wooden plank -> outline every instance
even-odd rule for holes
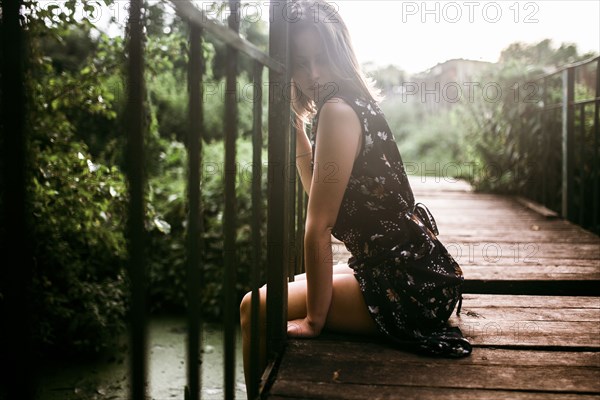
[[[439,238],[443,243],[450,242],[456,242],[462,240],[472,242],[474,241],[486,243],[506,242],[517,243],[554,244],[581,245],[579,244],[592,245],[592,249],[596,251],[596,257],[600,249],[600,240],[592,234],[586,235],[581,235],[566,231],[538,230],[528,228],[515,229],[515,227],[499,227],[496,229],[482,229],[473,224],[472,230],[465,226],[459,227],[452,229],[448,226],[438,225],[438,228],[441,229]]]
[[[600,272],[597,267],[585,268],[587,267],[541,267],[537,266],[529,267],[495,264],[496,265],[484,266],[464,264],[461,267],[467,280],[493,280],[512,281],[517,280],[540,281],[546,281],[557,280],[561,281],[570,280],[589,280],[600,281]]]
[[[542,205],[520,196],[515,196],[515,200],[526,207],[537,213],[541,216],[548,219],[558,218],[559,214],[549,209]]]
[[[463,301],[463,311],[459,317],[451,316],[450,323],[460,327],[464,334],[469,337],[473,344],[491,346],[536,347],[571,347],[600,348],[600,319],[599,298],[584,297],[580,298],[545,296],[507,296],[465,295]],[[531,307],[532,303],[538,307]],[[570,307],[564,308],[567,303]],[[498,306],[503,302],[503,307]]]
[[[598,399],[598,395],[542,392],[527,392],[496,390],[488,390],[453,388],[401,387],[401,392],[397,386],[361,385],[354,384],[341,386],[340,384],[320,382],[316,384],[294,381],[278,381],[273,388],[273,393],[278,393],[267,398],[271,400],[304,400],[308,399],[331,400],[362,400],[366,399],[379,400],[398,400],[400,395],[406,399],[435,400],[470,400],[493,399],[520,400],[585,400]]]
[[[597,281],[591,280],[520,280],[517,279],[513,280],[500,280],[496,281],[490,280],[465,280],[463,293],[479,294],[484,293],[488,294],[517,295],[528,294],[544,296],[552,295],[559,296],[600,296],[600,288]]]
[[[592,310],[600,310],[600,298],[596,297],[551,296],[510,295],[512,296],[498,295],[482,295],[467,294],[463,295],[463,303],[468,304],[472,307],[499,308],[506,308],[511,307],[516,308],[539,309],[543,308],[550,309],[559,309],[584,308]]]
[[[324,333],[322,337],[316,340],[289,340],[285,355],[294,356],[297,352],[312,357],[320,357],[333,358],[344,363],[353,363],[372,358],[374,360],[383,359],[392,364],[408,365],[419,364],[437,364],[449,367],[459,365],[466,365],[501,366],[505,365],[527,367],[525,366],[536,367],[549,365],[567,367],[600,368],[600,353],[595,351],[574,352],[570,351],[554,351],[476,347],[471,356],[459,359],[441,358],[434,358],[394,349],[393,347],[367,337],[349,336]]]
[[[464,294],[462,313],[451,317],[450,323],[459,327],[475,347],[471,357],[456,360],[425,357],[399,350],[379,339],[324,336],[317,340],[290,341],[269,398],[338,399],[454,398],[467,399],[494,398],[519,399],[579,399],[600,397],[600,297],[586,296],[492,295]],[[600,238],[562,219],[549,220],[509,196],[483,195],[470,192],[463,184],[461,189],[448,191],[449,183],[440,189],[425,183],[414,189],[417,199],[427,205],[435,217],[442,233],[440,239],[461,265],[467,279],[465,287],[495,291],[502,288],[520,293],[557,293],[596,294],[593,288],[600,280]],[[342,243],[334,241],[334,260],[344,262],[351,256]]]
[[[551,221],[545,221],[534,218],[527,219],[523,218],[510,221],[500,220],[502,219],[494,220],[490,218],[490,222],[502,224],[498,228],[509,229],[522,229],[534,231],[555,231],[569,234],[573,234],[594,237],[598,237],[586,231],[582,232],[580,228],[573,225],[563,220]],[[465,218],[448,212],[449,214],[435,215],[436,221],[444,225],[449,230],[453,230],[461,227],[465,227],[464,223],[477,220],[477,218]],[[484,226],[478,225],[479,229],[486,230],[493,230],[497,228],[492,225],[486,225]]]
[[[589,308],[569,308],[566,312],[564,309],[544,308],[535,309],[515,307],[507,307],[505,308],[495,308],[493,314],[494,320],[510,321],[514,321],[526,323],[531,322],[549,321],[590,322],[600,322],[600,310],[596,309],[591,312]],[[469,301],[463,301],[463,309],[466,316],[474,315],[476,319],[487,319],[486,315],[488,314],[490,308],[470,306]],[[461,319],[464,319],[461,313]]]
[[[408,397],[429,398],[442,395],[457,398],[481,398],[492,394],[506,398],[581,398],[600,394],[600,344],[598,338],[600,323],[600,298],[593,297],[465,295],[461,317],[451,317],[451,323],[459,326],[475,347],[472,356],[460,359],[433,358],[398,350],[381,340],[356,337],[354,341],[325,337],[318,340],[290,340],[281,363],[278,376],[271,389],[271,398],[287,397],[325,399],[386,398]],[[574,351],[583,348],[588,351]]]
[[[372,385],[393,387],[398,395],[402,395],[406,387],[512,390],[526,391],[580,393],[600,393],[600,371],[597,353],[585,353],[578,358],[570,357],[568,366],[561,360],[554,364],[553,360],[570,353],[558,354],[547,359],[550,352],[503,350],[501,358],[489,363],[489,357],[494,358],[494,350],[486,349],[484,358],[477,353],[481,350],[477,348],[471,357],[458,360],[432,358],[410,354],[376,343],[366,343],[328,342],[327,347],[314,345],[320,341],[299,341],[291,341],[281,365],[278,378],[280,385],[274,384],[271,393],[284,394],[289,390],[286,386],[292,381],[303,383],[308,387],[320,383],[337,383],[340,394],[346,385],[351,386],[347,391],[359,385]]]

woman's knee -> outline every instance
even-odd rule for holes
[[[250,319],[251,315],[251,298],[252,292],[249,292],[244,295],[240,304],[240,322],[243,329]]]
[[[250,291],[245,294],[240,304],[240,322],[243,329],[249,327],[251,323],[252,313],[252,292]],[[262,303],[262,299],[263,295],[262,296],[263,287],[259,292],[259,314],[264,312]]]

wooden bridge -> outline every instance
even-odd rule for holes
[[[230,13],[226,27],[208,17],[190,1],[170,1],[177,12],[189,24],[188,103],[189,126],[187,139],[188,161],[187,289],[188,311],[186,367],[187,371],[186,399],[196,400],[202,397],[200,375],[202,324],[199,307],[202,287],[202,212],[200,198],[201,143],[205,135],[202,89],[204,75],[201,43],[207,34],[228,45],[226,74],[225,123],[225,171],[236,171],[235,145],[239,129],[236,95],[237,64],[240,57],[247,57],[254,65],[253,141],[252,236],[255,252],[252,265],[253,315],[257,315],[260,270],[267,270],[267,355],[274,362],[263,392],[259,393],[258,318],[252,320],[249,397],[347,399],[404,398],[588,398],[600,396],[600,239],[542,207],[515,198],[472,193],[464,184],[443,179],[435,186],[412,179],[417,199],[427,205],[436,217],[444,242],[462,266],[467,279],[462,315],[452,319],[476,346],[471,357],[459,360],[430,359],[398,351],[373,340],[323,335],[319,340],[286,340],[287,277],[302,269],[302,255],[303,197],[293,174],[287,180],[286,169],[294,160],[295,148],[289,110],[290,63],[287,13],[292,2],[269,2],[269,46],[268,55],[239,35],[240,2],[228,0]],[[0,179],[4,186],[0,208],[4,229],[0,242],[3,253],[3,282],[9,282],[4,298],[2,342],[9,344],[3,362],[11,367],[5,377],[7,398],[33,399],[32,359],[28,326],[32,261],[26,250],[31,247],[26,175],[28,138],[25,89],[26,41],[21,13],[22,0],[2,2],[1,69],[0,111],[2,129]],[[558,211],[567,219],[599,229],[599,215],[600,61],[598,57],[542,77],[543,100],[549,100],[554,81],[560,81],[561,101],[555,104],[540,100],[536,118],[540,119],[539,139],[524,129],[520,159],[528,155],[537,160],[528,176],[533,183],[524,195]],[[130,0],[127,48],[127,143],[129,200],[128,247],[130,291],[130,399],[147,399],[147,318],[144,208],[145,100],[143,1]],[[235,291],[236,222],[235,175],[227,174],[224,186],[224,391],[226,399],[234,399],[235,343],[238,304]],[[267,165],[269,177],[266,196],[269,210],[262,210],[261,173],[263,142],[262,102],[268,103]],[[577,78],[595,76],[595,96],[591,99],[578,99],[575,92]],[[261,224],[266,211],[268,249],[261,249]],[[263,73],[268,70],[269,91],[262,97]],[[259,265],[261,252],[266,252],[267,265]],[[340,252],[337,259],[344,262],[349,256]],[[586,159],[582,149],[594,149]],[[301,243],[296,250],[289,243]]]
[[[583,399],[600,398],[600,238],[558,217],[547,209],[515,197],[473,193],[466,183],[431,177],[425,182],[413,177],[411,181],[417,199],[429,207],[438,222],[441,240],[460,263],[467,279],[461,317],[452,316],[451,323],[459,326],[474,346],[472,356],[458,360],[433,358],[406,353],[373,339],[326,334],[317,340],[289,340],[268,392],[267,399],[396,399],[401,398],[438,399],[481,399],[494,398],[517,399]],[[336,258],[343,263],[349,255],[340,251]]]

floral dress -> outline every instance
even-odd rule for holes
[[[375,101],[336,93],[329,101],[343,101],[352,107],[358,116],[362,126],[362,148],[354,164],[332,234],[344,243],[351,255],[348,264],[354,271],[369,311],[380,331],[394,343],[410,350],[452,357],[470,355],[471,347],[458,328],[448,326],[447,321],[457,304],[460,313],[461,289],[464,278],[460,267],[437,238],[437,226],[428,209],[423,204],[416,204],[398,149],[384,115]],[[313,170],[318,119],[323,101],[312,121],[310,140],[313,148]]]

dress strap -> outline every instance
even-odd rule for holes
[[[416,203],[411,211],[414,214],[430,229],[435,236],[439,235],[437,224],[432,214],[428,208],[422,203]]]

